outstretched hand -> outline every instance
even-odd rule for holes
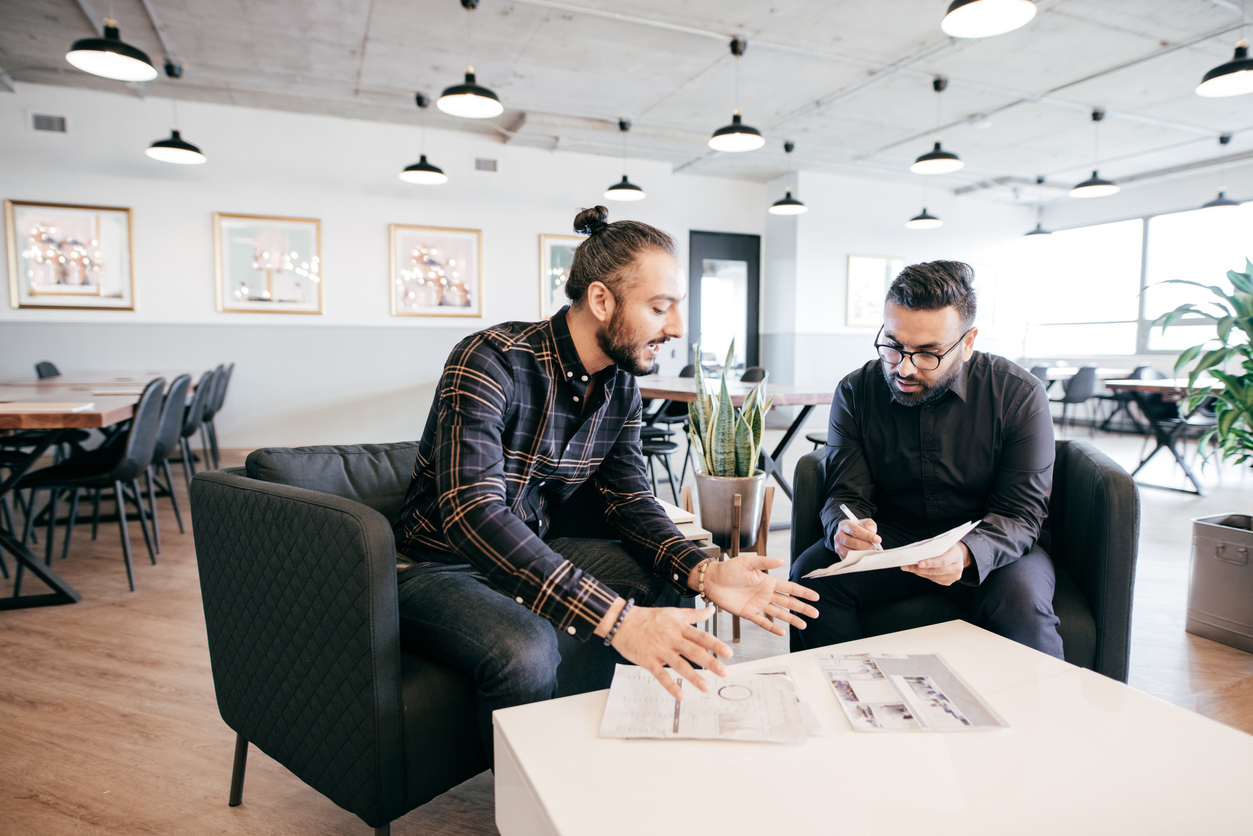
[[[635,607],[626,615],[611,644],[625,659],[651,672],[675,699],[682,700],[681,688],[664,669],[667,665],[705,693],[710,689],[709,684],[690,664],[695,663],[719,676],[726,676],[727,668],[718,657],[730,658],[733,652],[726,644],[694,626],[712,616],[715,608],[710,607],[700,610],[673,608]]]
[[[778,619],[803,630],[806,624],[799,616],[817,617],[818,611],[800,599],[817,601],[819,597],[818,592],[788,581],[777,580],[764,571],[782,566],[783,560],[750,554],[744,554],[732,559],[712,563],[705,572],[705,598],[730,613],[750,621],[777,635],[785,635],[785,628],[773,620]]]

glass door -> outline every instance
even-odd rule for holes
[[[759,365],[760,236],[703,232],[694,232],[690,236],[689,257],[689,363],[698,362],[691,345],[701,339],[702,356],[699,360],[707,373],[720,373],[729,346],[734,338],[735,350],[731,362],[731,379],[738,379],[747,366]]]

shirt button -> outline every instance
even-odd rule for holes
[[[676,581],[680,580],[679,579],[679,575],[674,573],[673,578]]]
[[[575,402],[579,402],[580,398],[577,395],[572,397]]]
[[[570,635],[575,635],[576,633],[576,628],[573,626],[569,626],[567,629],[567,633]]]
[[[927,452],[925,453],[924,454],[924,458],[929,459],[930,459],[934,456],[931,452]]]
[[[588,376],[586,375],[582,375],[581,378],[581,380],[585,382],[588,380]]]
[[[566,373],[568,378],[573,377],[573,372],[569,372],[569,371]]]
[[[518,604],[523,604],[523,599],[522,597],[518,597],[515,599]]]

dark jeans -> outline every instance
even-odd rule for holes
[[[493,753],[492,714],[493,710],[609,687],[615,665],[626,661],[595,635],[584,642],[556,630],[550,622],[490,586],[486,578],[471,566],[422,561],[422,554],[409,554],[417,563],[398,572],[401,642],[405,648],[471,675],[476,683],[480,735],[490,761]],[[558,538],[547,542],[552,549],[626,598],[634,598],[639,606],[678,606],[680,597],[649,569],[630,556],[616,540]]]
[[[819,611],[817,619],[807,619],[807,630],[791,630],[792,651],[831,645],[864,637],[857,611],[864,606],[894,602],[921,595],[940,593],[960,608],[964,619],[995,633],[1061,659],[1064,653],[1058,629],[1059,622],[1052,605],[1056,579],[1051,558],[1037,545],[1024,557],[990,572],[982,584],[973,587],[959,583],[946,587],[897,568],[805,580],[804,574],[832,565],[839,556],[820,541],[801,554],[791,565],[790,580],[819,592],[821,599],[813,604]]]

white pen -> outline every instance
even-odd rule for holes
[[[840,504],[840,509],[848,519],[858,526],[861,525],[860,521],[850,510],[846,505]],[[875,542],[873,545],[874,550],[879,551],[883,550],[882,546]]]

